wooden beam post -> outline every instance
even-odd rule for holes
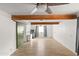
[[[16,21],[17,20],[44,20],[42,19],[49,20],[61,20],[59,19],[67,20],[72,19],[76,19],[77,17],[78,16],[72,14],[70,15],[14,15],[12,16],[12,20]]]

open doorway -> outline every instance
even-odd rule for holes
[[[42,38],[43,37],[47,37],[47,26],[45,25],[31,25],[31,32],[32,38],[38,38],[36,37]]]
[[[38,33],[39,37],[44,37],[44,27],[45,26],[41,25],[38,27],[39,29],[38,28],[39,34]]]

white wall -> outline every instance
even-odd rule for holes
[[[55,39],[65,46],[66,47],[72,51],[75,52],[75,48],[76,40],[76,26],[77,20],[75,19],[73,20],[64,20],[62,24],[58,25],[53,25],[53,35],[54,39]]]
[[[30,35],[31,24],[32,23],[28,22],[26,24],[26,35]]]
[[[8,13],[1,11],[0,12],[0,56],[3,55],[9,55],[13,53],[16,49],[16,34],[15,30],[16,32],[16,26],[15,28],[16,24],[15,22],[11,20],[11,15],[8,14]]]
[[[47,25],[47,37],[52,38],[53,32],[52,28],[54,28],[52,26],[54,25]]]

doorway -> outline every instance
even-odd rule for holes
[[[32,37],[33,39],[39,37],[39,38],[42,37],[47,37],[47,25],[31,25],[31,31]]]
[[[25,39],[25,31],[26,27],[25,29],[25,24],[20,22],[16,22],[16,48],[21,48],[23,46]]]
[[[37,28],[39,28],[38,30],[39,34],[38,32],[38,37],[44,37],[44,27],[45,26],[41,25]]]

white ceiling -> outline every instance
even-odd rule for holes
[[[36,5],[32,3],[0,3],[0,10],[2,10],[11,14],[12,15],[30,15],[32,11],[35,7]],[[79,10],[79,3],[71,3],[69,4],[56,6],[50,6],[48,7],[52,10],[52,14],[68,14],[77,13]],[[35,13],[33,14],[36,15],[46,15],[48,14],[41,9],[39,10]]]

